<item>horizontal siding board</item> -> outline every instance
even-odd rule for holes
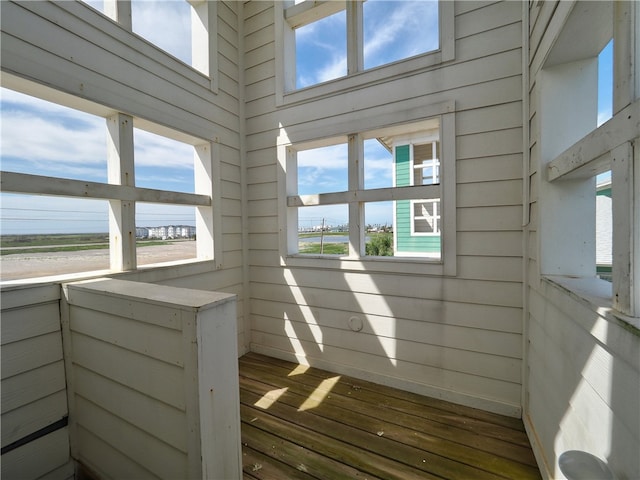
[[[373,335],[347,330],[326,327],[312,326],[306,323],[283,319],[266,318],[258,316],[254,317],[253,332],[254,337],[262,333],[285,336],[293,344],[299,340],[312,344],[321,351],[328,347],[347,348],[361,353],[384,356],[391,361],[404,361],[452,371],[513,382],[520,382],[521,362],[517,359],[438,346],[379,335]]]
[[[522,34],[520,19],[516,22],[509,24],[499,26],[494,29],[475,34],[456,40],[455,47],[456,57],[456,61],[464,61],[476,58],[484,57],[504,51],[509,50],[520,43]]]
[[[3,415],[22,406],[46,397],[60,391],[64,391],[66,385],[63,361],[61,360],[44,366],[9,378],[3,377],[1,387],[1,406]]]
[[[456,189],[457,203],[457,208],[474,207],[510,205],[522,205],[522,184],[521,180],[508,180],[504,181],[459,184]]]
[[[39,478],[60,467],[67,464],[70,460],[69,447],[69,429],[65,427],[35,440],[2,455],[1,470],[1,476],[6,479]]]
[[[77,428],[78,443],[82,444],[83,448],[78,460],[103,477],[120,478],[133,478],[141,480],[151,479],[156,480],[160,477],[147,470],[127,456],[114,448],[114,447],[80,426]]]
[[[2,415],[2,447],[22,439],[60,420],[68,415],[67,400],[67,396],[63,384],[63,389],[50,395],[26,404],[20,407]]]
[[[129,303],[125,302],[114,301],[112,296],[80,288],[70,288],[68,295],[68,302],[72,310],[75,306],[82,307],[90,307],[92,310],[109,312],[113,315],[129,319],[173,329],[176,330],[181,330],[181,324],[180,315],[178,309],[169,309],[165,306],[156,305],[139,301]]]
[[[187,449],[187,426],[185,413],[117,383],[107,378],[80,367],[76,367],[74,374],[75,393],[85,399],[90,401],[111,414],[125,421],[185,453]]]
[[[269,324],[276,325],[284,335],[283,322],[290,321],[299,326],[294,331],[302,331],[307,330],[318,333],[318,338],[324,338],[322,333],[325,328],[337,331],[344,330],[348,335],[359,334],[379,337],[388,341],[395,339],[424,344],[425,348],[438,347],[495,355],[517,359],[521,359],[521,334],[484,330],[479,322],[472,328],[456,325],[454,321],[463,322],[457,319],[452,319],[453,315],[431,317],[427,320],[410,320],[399,316],[391,317],[365,313],[355,308],[351,311],[347,310],[337,310],[320,306],[306,306],[287,304],[266,300],[255,300],[253,306],[254,322],[253,327],[259,330],[274,333],[273,328]],[[361,315],[363,329],[355,333],[349,328],[352,315]]]
[[[522,132],[521,128],[510,128],[512,129],[501,130],[478,134],[471,134],[457,137],[456,148],[457,159],[468,159],[489,156],[503,155],[521,153],[523,149],[522,146]]]
[[[521,320],[522,312],[519,308],[449,302],[416,298],[409,301],[405,298],[387,295],[365,294],[351,294],[347,292],[331,292],[331,302],[322,301],[322,290],[312,288],[305,289],[305,301],[301,302],[295,298],[277,295],[269,296],[264,295],[262,286],[258,286],[259,290],[257,297],[252,300],[251,312],[255,314],[269,314],[261,311],[260,307],[268,309],[272,316],[280,317],[285,311],[300,316],[302,312],[312,311],[315,318],[317,308],[323,309],[346,322],[352,313],[356,314],[371,315],[375,318],[401,319],[409,322],[414,321],[421,325],[425,324],[434,325],[444,329],[448,326],[456,326],[480,330],[516,334],[520,334],[522,329]],[[446,340],[433,338],[431,342],[443,342]],[[427,326],[427,330],[433,327]],[[384,323],[383,319],[378,321]]]
[[[518,204],[513,206],[493,206],[483,207],[457,208],[457,223],[458,231],[521,231],[522,209]]]
[[[490,157],[474,158],[466,160],[459,160],[456,164],[456,173],[458,185],[466,183],[483,182],[490,182],[508,180],[521,180],[522,176],[522,154],[511,154]]]
[[[375,355],[326,345],[322,353],[322,358],[331,359],[329,363],[333,365],[332,371],[339,371],[338,365],[346,366],[356,369],[366,376],[365,372],[376,375],[378,380],[384,382],[383,377],[392,378],[401,378],[405,387],[415,391],[417,384],[427,388],[435,388],[493,400],[516,406],[519,402],[520,388],[519,384],[441,369],[399,360],[394,362],[384,355]],[[295,353],[290,340],[284,337],[254,331],[252,347],[253,351],[261,350],[269,351],[271,355],[279,357],[277,351]],[[319,349],[316,343],[297,340],[302,350],[299,354],[313,366],[319,355]],[[265,348],[260,347],[265,344]]]
[[[482,32],[493,30],[501,26],[521,21],[521,6],[519,2],[496,2],[477,9],[456,15],[455,22],[455,34],[457,39],[462,38]]]
[[[113,448],[136,462],[159,478],[171,479],[186,478],[187,470],[187,464],[186,455],[114,416],[92,403],[80,397],[76,398],[76,409],[77,421],[79,426],[92,432]]]
[[[50,333],[60,331],[59,308],[57,300],[55,303],[44,303],[7,310],[2,310],[1,343],[2,345],[27,339],[28,338]]]
[[[457,237],[457,254],[467,256],[490,256],[513,257],[518,257],[522,256],[522,232],[518,231],[495,232],[485,231],[479,231],[477,232],[458,232]]]
[[[108,313],[77,307],[70,307],[70,328],[74,331],[118,346],[174,365],[183,366],[182,337],[181,332],[170,329],[134,321]]]
[[[2,346],[1,353],[1,370],[3,379],[44,366],[62,359],[62,340],[59,332],[51,333],[34,337]]]
[[[168,364],[76,333],[72,333],[73,355],[74,363],[101,375],[106,376],[126,386],[181,410],[185,410],[184,386],[183,388],[184,377],[183,370],[179,367]]]
[[[57,284],[47,284],[43,285],[34,285],[14,287],[5,287],[0,291],[1,299],[1,306],[3,314],[6,311],[13,308],[17,308],[44,303],[57,302],[60,298],[60,286]]]
[[[514,307],[521,307],[521,302],[519,293],[520,285],[510,282],[424,278],[409,276],[380,275],[369,281],[366,274],[359,278],[357,274],[337,273],[313,270],[298,270],[294,274],[288,273],[284,275],[291,278],[291,285],[284,283],[283,272],[277,268],[255,267],[251,269],[253,276],[255,295],[259,292],[267,298],[278,293],[302,303],[306,289],[313,288],[326,303],[328,293],[343,291],[403,297],[411,299],[416,298],[455,302]],[[326,291],[323,298],[322,291]]]
[[[469,256],[459,256],[457,274],[460,278],[484,280],[522,282],[523,276],[521,257],[503,257],[499,256],[493,257],[485,256],[481,257]]]
[[[463,135],[481,133],[506,129],[522,125],[522,109],[521,102],[510,102],[497,105],[491,105],[486,107],[467,110],[460,112],[456,115],[456,135]]]

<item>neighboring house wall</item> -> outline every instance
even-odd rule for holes
[[[73,478],[74,470],[69,451],[69,429],[67,425],[68,414],[66,384],[60,323],[60,286],[52,284],[33,287],[15,287],[2,290],[0,301],[2,307],[1,346],[2,380],[2,416],[1,421],[2,439],[1,478],[39,478],[48,474],[53,478],[62,479]]]
[[[437,67],[402,76],[402,63],[387,80],[276,108],[276,29],[274,22],[277,9],[272,2],[251,1],[244,4],[244,64],[248,198],[249,270],[251,289],[252,350],[283,358],[295,359],[388,384],[518,416],[520,412],[522,352],[522,192],[521,25],[522,5],[518,2],[490,3],[455,2],[455,59]],[[336,134],[335,125],[344,125],[343,134],[362,131],[372,118],[390,118],[401,124],[421,109],[455,100],[457,203],[457,272],[455,276],[430,276],[407,271],[402,274],[325,268],[320,259],[316,268],[282,266],[280,252],[281,174],[277,158],[276,139],[284,130],[292,140]],[[349,326],[361,321],[362,331],[352,331]],[[341,79],[330,84],[341,87]]]
[[[69,104],[68,94],[75,96],[73,105],[83,109],[102,105],[97,114],[119,111],[179,132],[213,142],[213,153],[220,157],[220,171],[213,174],[220,179],[221,204],[213,207],[220,209],[222,216],[222,231],[218,238],[222,243],[222,258],[214,262],[171,267],[178,273],[170,274],[170,278],[181,276],[180,286],[238,294],[238,340],[240,353],[247,351],[249,339],[243,309],[243,269],[239,119],[238,47],[237,16],[238,2],[217,2],[218,22],[217,28],[218,70],[212,74],[218,78],[219,91],[215,94],[208,78],[100,14],[82,2],[2,2],[2,57],[3,85],[51,100]],[[145,271],[140,276],[166,278],[166,273]],[[82,100],[95,102],[94,106],[88,107]],[[44,85],[57,89],[60,93],[45,89]]]
[[[541,184],[546,181],[546,170],[542,165],[541,112],[539,108],[542,91],[538,76],[545,58],[559,36],[559,31],[573,6],[571,2],[530,2],[530,91],[529,95],[530,115],[530,221],[525,230],[529,255],[529,282],[525,301],[529,305],[527,323],[528,345],[524,420],[543,475],[548,478],[563,478],[558,463],[559,456],[567,450],[583,450],[607,462],[619,479],[631,479],[640,477],[640,424],[638,413],[640,394],[639,331],[613,315],[610,308],[598,308],[595,304],[603,299],[589,300],[588,296],[545,279],[540,275],[542,262],[540,245],[543,230],[550,227],[542,221]],[[555,250],[562,253],[561,245],[556,245]]]

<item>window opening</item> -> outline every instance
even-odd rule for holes
[[[391,147],[385,143],[385,139],[372,138],[364,140],[364,185],[366,189],[393,187],[393,157]]]
[[[196,258],[197,254],[196,245],[195,208],[190,206],[143,203],[136,203],[136,244],[137,265],[148,265]]]
[[[347,55],[346,50],[347,46],[346,31],[346,10],[336,13],[299,28],[295,29],[296,61],[296,87],[301,88],[342,77],[347,74]]]
[[[332,205],[330,206],[313,206],[300,208],[298,214],[298,253],[308,255],[336,255],[343,256],[349,253],[348,205]]]
[[[403,1],[369,0],[363,3],[364,63],[364,68],[368,69],[439,49],[438,1]]]
[[[131,12],[132,30],[152,43],[187,64],[192,66],[191,31],[191,6],[185,1],[159,1],[131,0]]]
[[[134,152],[135,180],[136,186],[155,189],[190,193],[194,193],[194,154],[192,146],[178,141],[136,128],[134,132]]]
[[[339,143],[341,138],[312,141],[305,145],[287,147],[287,208],[288,228],[297,230],[297,237],[288,233],[287,254],[330,254],[347,255],[351,258],[370,257],[416,257],[437,261],[441,260],[444,211],[442,206],[440,118],[433,118],[419,124],[402,127],[398,126],[349,136],[348,143]],[[327,243],[342,243],[340,249],[326,250]],[[314,242],[322,245],[310,246]]]
[[[348,151],[346,142],[341,144],[326,146],[297,152],[297,165],[298,193],[303,195],[324,193],[340,191],[346,191],[348,188],[347,182],[348,172]]]
[[[71,179],[105,182],[107,180],[106,137],[103,118],[82,112],[4,88],[2,88],[0,105],[2,121],[0,136],[2,146],[1,157],[1,170],[6,171]]]
[[[6,281],[109,269],[108,204],[105,200],[86,199],[3,193],[0,211],[1,252],[0,261],[0,281]]]

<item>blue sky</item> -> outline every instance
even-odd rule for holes
[[[2,170],[102,182],[106,181],[106,135],[104,119],[46,102],[5,89],[0,89],[0,161]],[[368,0],[364,5],[364,59],[366,68],[371,68],[438,48],[436,2]],[[107,202],[51,197],[0,194],[0,233],[28,233],[101,232],[107,230]],[[340,77],[346,73],[346,52],[345,13],[340,13],[300,29],[296,33],[297,63],[297,86],[301,88]],[[135,135],[136,185],[144,187],[193,192],[192,147],[136,129]],[[133,31],[188,64],[191,60],[190,27],[190,6],[184,1],[134,0],[132,4]],[[299,193],[305,194],[347,190],[347,159],[346,144],[300,153],[299,158]],[[392,187],[392,162],[390,154],[375,139],[365,142],[365,188]],[[138,204],[138,226],[150,226],[171,223],[193,223],[193,208]],[[323,219],[332,224],[347,223],[348,214],[346,206],[300,209],[300,226],[319,224]],[[611,116],[611,68],[601,68],[599,122]],[[365,223],[391,223],[391,203],[366,205]],[[611,46],[603,52],[604,65],[610,64]],[[86,2],[102,11],[102,1]]]

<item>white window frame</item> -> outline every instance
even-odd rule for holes
[[[340,135],[324,138],[310,138],[293,143],[288,132],[282,130],[278,140],[279,192],[280,257],[282,266],[357,270],[454,276],[456,272],[456,233],[455,116],[452,105],[444,104],[435,107],[450,112],[405,124],[381,127],[354,134]],[[409,256],[379,257],[365,256],[364,203],[399,200],[420,200],[440,197],[443,219],[441,239],[443,252],[438,259],[415,255]],[[398,135],[413,130],[417,133],[424,130],[423,122],[432,122],[435,117],[439,119],[441,150],[441,183],[436,185],[423,185],[399,188],[393,187],[374,189],[364,189],[363,144],[365,139],[383,137],[387,135]],[[349,255],[342,257],[320,255],[298,254],[298,208],[305,206],[347,204],[349,209]],[[345,137],[349,144],[348,191],[308,195],[298,195],[297,162],[297,151],[345,142]]]
[[[212,2],[205,0],[185,0],[191,7],[191,47],[192,59],[189,67],[209,77],[211,91],[217,94],[219,90],[218,59],[217,46],[218,29],[217,22],[218,11],[217,2]],[[128,31],[137,35],[132,28],[131,2],[119,0],[104,0],[104,14]],[[169,55],[172,55],[145,39],[143,39]]]
[[[221,231],[222,223],[220,209],[212,207],[220,204],[220,156],[219,143],[196,138],[122,113],[111,113],[105,117],[108,140],[106,150],[108,183],[86,181],[2,171],[2,192],[23,194],[109,200],[109,221],[110,269],[111,273],[137,270],[135,210],[135,202],[192,206],[196,208],[196,258],[172,262],[172,264],[185,264],[197,261],[213,261],[216,269],[221,267]],[[136,187],[134,172],[134,125],[157,134],[190,144],[194,147],[194,161],[195,193],[191,193]],[[86,111],[95,114],[106,109],[86,101],[78,102],[47,87],[33,87],[42,99],[77,109],[79,105],[86,106]],[[91,276],[91,272],[78,272],[85,276]],[[163,264],[145,266],[146,270]],[[70,278],[79,274],[69,274]]]
[[[454,1],[438,1],[439,40],[439,48],[416,56],[364,70],[363,63],[363,53],[362,0],[330,1],[306,0],[296,5],[293,0],[275,1],[276,53],[276,106],[282,106],[341,91],[351,90],[394,77],[429,68],[455,59],[454,12]],[[296,89],[295,29],[347,9],[347,76],[300,89]]]
[[[431,200],[412,200],[411,203],[412,218],[411,227],[411,236],[441,236],[441,207],[440,209],[441,199],[433,199]],[[416,231],[416,220],[421,219],[426,219],[429,217],[423,216],[415,216],[415,204],[433,203],[434,207],[434,212],[433,219],[435,224],[435,228],[433,232],[422,232]]]
[[[614,2],[613,7],[614,71],[613,118],[595,129],[595,105],[597,93],[597,53],[573,62],[572,48],[582,43],[573,34],[561,37],[536,80],[541,92],[537,109],[540,113],[542,178],[539,195],[541,223],[539,252],[541,276],[559,283],[596,306],[612,309],[624,318],[640,318],[640,123],[640,35],[637,31],[640,20],[640,9],[636,2]],[[612,284],[595,277],[595,176],[610,170],[612,174],[613,244]],[[587,36],[594,30],[584,25],[586,16],[581,16],[582,31]],[[579,2],[574,8],[576,15],[566,20],[571,24],[581,12]],[[589,109],[594,115],[576,110],[577,106]],[[563,110],[574,113],[569,122],[565,114],[559,112]],[[562,238],[562,232],[571,232],[571,239]],[[590,18],[602,25],[602,18]],[[567,146],[567,138],[575,140]]]
[[[440,140],[429,140],[431,141],[419,142],[413,142],[411,150],[411,184],[416,185],[415,177],[416,171],[420,169],[424,170],[432,166],[432,173],[431,178],[433,182],[429,184],[436,184],[440,182],[440,158],[435,158],[436,144]],[[414,145],[424,145],[426,144],[431,144],[432,151],[434,158],[423,160],[422,165],[416,165],[414,153]],[[423,179],[424,175],[422,175]]]

